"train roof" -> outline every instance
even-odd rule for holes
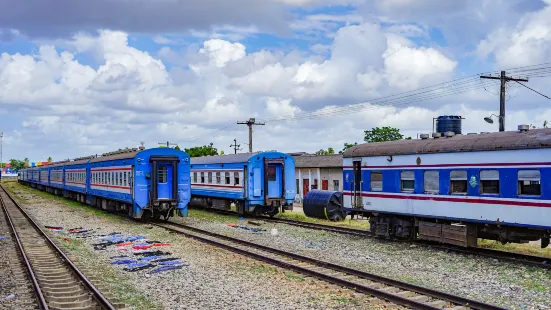
[[[114,160],[127,159],[134,158],[138,152],[136,151],[131,151],[133,152],[128,152],[110,155],[102,156],[90,159],[89,162],[92,163]]]
[[[481,134],[458,135],[447,138],[429,139],[403,140],[362,144],[349,148],[343,154],[343,158],[378,156],[444,153],[487,151],[507,150],[547,148],[551,147],[551,128],[544,128],[542,129],[534,129],[526,131],[512,131]]]
[[[231,154],[225,155],[209,156],[195,157],[191,158],[191,165],[200,164],[220,164],[239,163],[248,162],[249,158],[261,152],[254,152],[250,153]]]

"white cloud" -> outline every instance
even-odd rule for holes
[[[223,150],[236,137],[241,142],[247,138],[246,127],[234,124],[236,120],[284,118],[255,129],[255,149],[277,149],[283,151],[312,151],[330,146],[339,149],[344,142],[361,141],[363,130],[377,126],[396,126],[409,135],[430,131],[432,118],[441,114],[456,114],[461,103],[460,113],[467,118],[466,123],[476,131],[489,131],[490,126],[481,121],[482,117],[495,112],[495,97],[483,90],[460,97],[449,103],[430,106],[382,107],[365,103],[351,106],[342,113],[336,113],[336,107],[423,86],[452,78],[458,63],[453,57],[432,46],[421,46],[396,33],[371,22],[344,26],[334,33],[334,39],[323,46],[327,58],[296,51],[287,52],[262,50],[251,52],[249,47],[240,42],[208,37],[198,45],[186,45],[181,51],[172,46],[165,46],[154,55],[129,45],[127,34],[115,31],[100,31],[97,36],[79,34],[67,42],[40,46],[36,53],[27,55],[3,53],[0,57],[0,103],[12,116],[13,131],[4,131],[10,140],[13,156],[32,157],[37,150],[55,159],[98,153],[126,146],[135,146],[144,140],[149,148],[162,141],[180,142],[183,147],[212,142]],[[538,108],[536,113],[511,111],[508,115],[508,128],[513,128],[519,122],[538,122],[551,112]],[[98,64],[90,65],[78,60],[91,54]],[[325,118],[299,117],[309,112],[332,116]],[[168,42],[158,36],[157,42]],[[68,50],[60,52],[60,45]],[[300,118],[286,120],[293,115]]]
[[[246,53],[245,51],[246,49],[244,45],[240,43],[232,43],[219,39],[212,39],[204,42],[204,48],[200,49],[199,53],[208,55],[212,62],[218,67],[223,67],[229,62],[238,60],[244,57]]]
[[[540,11],[528,14],[522,18],[516,26],[503,26],[493,31],[483,40],[478,44],[477,51],[481,57],[486,58],[491,54],[495,55],[496,62],[501,67],[516,67],[547,62],[551,54],[551,7],[546,7]]]

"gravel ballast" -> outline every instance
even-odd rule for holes
[[[105,278],[105,284],[113,295],[133,308],[144,309],[341,309],[376,309],[380,307],[370,303],[371,299],[367,296],[342,289],[324,282],[308,278],[283,269],[266,264],[175,234],[170,234],[166,230],[138,223],[63,199],[54,197],[33,189],[16,184],[9,184],[8,189],[14,194],[25,209],[42,225],[61,226],[65,228],[82,227],[103,234],[118,232],[126,235],[143,236],[147,239],[170,243],[169,247],[157,248],[171,253],[170,257],[177,257],[187,265],[180,269],[154,274],[147,274],[152,269],[133,272],[124,271],[122,265],[111,265],[111,257],[129,254],[122,251],[123,247],[109,246],[104,250],[94,250],[93,245],[102,241],[95,238],[76,238],[72,235],[64,235],[66,249],[78,257],[79,262],[89,266]],[[62,237],[58,232],[51,235]],[[276,236],[273,240],[278,240],[280,236]]]
[[[203,218],[178,218],[173,221],[225,235],[300,254],[361,270],[462,296],[513,309],[551,309],[551,271],[480,257],[460,255],[404,243],[389,242],[316,230],[312,230],[284,224],[265,222],[260,226],[252,225],[249,220],[226,216],[210,216],[197,210],[194,214],[204,214]],[[227,226],[228,223],[243,226],[267,229],[266,232],[258,232]],[[277,229],[277,238],[273,237],[269,232],[273,229]]]

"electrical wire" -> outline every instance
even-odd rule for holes
[[[543,94],[529,87],[528,86],[521,83],[517,81],[514,81],[521,85],[544,97],[551,100],[551,98],[546,95]]]
[[[385,96],[370,100],[366,100],[348,105],[330,107],[320,110],[270,118],[262,119],[265,122],[269,122],[293,120],[307,120],[311,119],[356,113],[360,111],[367,111],[391,106],[395,107],[449,96],[463,94],[472,91],[483,89],[494,95],[496,95],[485,88],[489,86],[480,80],[480,75],[486,75],[499,74],[499,71],[491,71],[477,74],[420,88],[415,90]],[[526,77],[547,77],[546,75],[551,73],[551,63],[543,63],[539,64],[506,69],[507,73],[519,74]],[[238,124],[232,124],[219,129],[204,135],[196,136],[185,140],[188,141],[193,141],[208,135],[211,136],[226,131],[230,128],[235,128]],[[536,91],[523,84],[516,82],[534,91]],[[548,97],[538,92],[541,96]]]

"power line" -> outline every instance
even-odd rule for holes
[[[546,95],[543,94],[531,88],[526,85],[523,84],[518,81],[514,81],[521,85],[533,91],[546,98],[551,100],[551,98]]]
[[[493,71],[476,74],[461,78],[428,86],[414,90],[385,96],[370,100],[366,100],[348,105],[326,108],[320,111],[308,112],[266,119],[262,119],[266,122],[311,119],[323,117],[327,117],[377,109],[382,107],[391,106],[398,106],[460,94],[485,88],[486,84],[479,82],[482,75],[489,75],[499,73],[498,71]],[[512,73],[522,73],[523,76],[530,77],[546,77],[545,74],[551,74],[551,62],[506,69]],[[186,140],[195,140],[208,135],[212,135],[224,131],[236,124],[226,126],[215,131],[204,135],[194,137]],[[371,104],[366,107],[365,104]]]

